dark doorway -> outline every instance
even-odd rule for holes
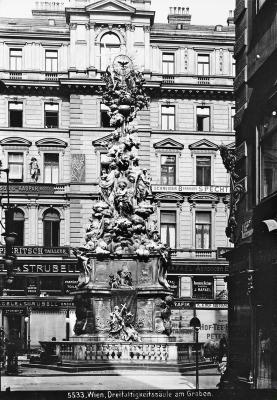
[[[17,346],[17,351],[20,353],[24,352],[26,347],[26,336],[24,322],[24,317],[21,316],[23,315],[19,315],[13,314],[15,315],[9,315],[8,318],[8,340],[11,341],[15,342]]]

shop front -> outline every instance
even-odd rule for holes
[[[219,342],[220,339],[227,335],[228,319],[228,297],[226,279],[228,272],[228,264],[224,261],[215,261],[209,260],[204,263],[196,262],[179,262],[171,265],[168,277],[169,282],[174,288],[174,296],[175,298],[171,317],[173,330],[172,335],[175,336],[177,341],[186,342],[190,342],[194,340],[193,332],[190,326],[190,320],[196,316],[201,321],[201,327],[199,333],[199,341],[204,342]]]
[[[64,248],[54,248],[47,253],[46,248],[24,247],[19,247],[16,249],[19,254],[17,258],[17,272],[14,281],[11,285],[7,285],[6,280],[6,273],[3,262],[0,259],[0,301],[1,323],[8,338],[12,335],[17,337],[20,351],[25,351],[39,347],[39,341],[44,340],[50,340],[54,337],[58,340],[65,340],[69,322],[69,335],[72,335],[75,322],[75,308],[73,302],[73,297],[69,294],[77,288],[79,271],[76,266],[76,258],[69,258],[69,251],[65,252]],[[58,259],[54,259],[53,249],[57,252],[63,255]],[[41,256],[36,255],[38,252]]]

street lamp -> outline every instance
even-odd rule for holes
[[[66,341],[69,341],[70,325],[69,309],[70,308],[67,308],[66,317]]]
[[[198,354],[199,356],[198,349],[198,336],[201,325],[200,321],[197,317],[193,317],[190,321],[190,327],[193,327],[195,332],[196,353],[196,389],[199,389],[199,365]]]
[[[30,359],[30,340],[31,342],[30,337],[30,309],[27,308],[27,314],[24,320],[27,325],[27,359]]]
[[[3,258],[4,264],[6,268],[7,274],[7,284],[11,284],[14,280],[14,277],[16,273],[15,262],[16,264],[16,256],[14,255],[13,248],[17,235],[16,233],[12,232],[12,225],[13,211],[10,204],[9,180],[9,168],[0,168],[0,174],[2,172],[6,173],[7,179],[7,196],[6,217],[6,221],[5,228],[1,222],[1,224],[5,231],[2,235],[4,238],[6,246],[5,247],[5,255]],[[2,204],[3,210],[5,205]]]

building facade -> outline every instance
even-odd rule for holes
[[[231,230],[231,238],[236,247],[227,255],[230,262],[229,296],[230,340],[230,372],[232,377],[255,388],[276,388],[276,296],[275,292],[276,274],[276,130],[276,76],[275,66],[277,54],[277,38],[275,30],[277,15],[275,2],[260,0],[256,1],[237,1],[235,13],[236,34],[235,55],[237,69],[234,85],[236,104],[235,126],[236,132],[236,151],[230,155],[235,157],[235,175],[234,196],[236,200],[233,205],[235,224]]]
[[[189,9],[171,7],[167,24],[156,23],[150,0],[106,1],[76,1],[75,6],[65,8],[55,3],[40,3],[30,19],[0,19],[0,140],[2,165],[10,168],[11,202],[14,206],[13,224],[18,234],[16,246],[18,272],[13,285],[9,287],[5,284],[5,271],[1,271],[2,285],[1,301],[2,323],[7,331],[13,327],[18,329],[23,345],[26,340],[25,316],[30,314],[31,346],[37,346],[39,340],[55,337],[60,340],[65,337],[66,317],[70,319],[70,335],[74,325],[74,306],[69,292],[77,285],[78,272],[71,248],[82,245],[93,202],[99,196],[97,184],[101,171],[101,161],[106,152],[105,139],[110,133],[108,110],[101,103],[102,74],[117,54],[125,54],[130,57],[135,67],[143,72],[150,101],[149,108],[139,112],[137,124],[139,129],[141,166],[151,173],[153,198],[156,204],[161,238],[173,248],[168,278],[174,288],[176,300],[172,311],[173,333],[179,340],[191,340],[190,319],[195,313],[202,322],[200,341],[219,340],[227,331],[227,295],[225,278],[228,272],[228,264],[221,254],[230,245],[224,233],[229,213],[229,177],[222,163],[218,148],[223,143],[232,148],[234,140],[233,59],[234,30],[232,14],[228,20],[228,26],[192,26]],[[7,202],[5,176],[2,172],[1,181],[1,196],[3,205]]]

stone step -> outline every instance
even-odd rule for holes
[[[170,363],[166,364],[166,363],[161,364],[160,362],[145,363],[141,363],[133,362],[135,363],[117,362],[119,361],[106,363],[94,361],[90,363],[84,362],[71,362],[65,363],[65,362],[61,365],[46,365],[37,363],[27,364],[22,364],[22,367],[37,368],[46,369],[64,372],[72,373],[90,371],[100,372],[103,371],[121,371],[125,369],[130,370],[166,371],[169,372],[182,373],[195,370],[195,363],[184,363],[174,364]],[[216,364],[209,362],[199,362],[199,369],[215,368]]]

